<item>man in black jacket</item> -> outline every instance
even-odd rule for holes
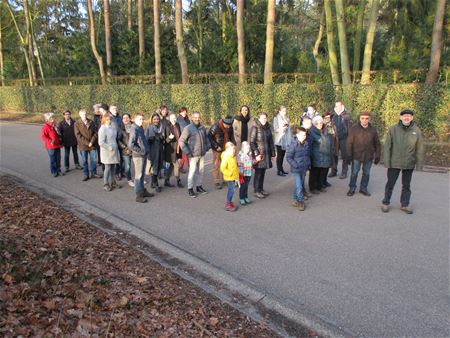
[[[359,118],[359,123],[351,127],[347,142],[348,157],[347,161],[350,166],[351,163],[351,174],[349,186],[348,196],[353,196],[355,192],[357,184],[357,179],[361,166],[363,171],[359,192],[365,196],[370,196],[370,194],[367,190],[372,162],[378,164],[380,160],[380,156],[381,148],[378,134],[375,128],[370,123],[371,114],[368,112],[361,112]]]
[[[342,169],[340,179],[346,179],[348,170],[347,157],[347,142],[348,132],[350,129],[352,124],[351,115],[346,109],[344,105],[341,101],[337,101],[335,105],[332,118],[332,122],[336,127],[338,142],[337,154],[341,153],[342,163]],[[337,170],[339,158],[338,156],[334,155],[334,160],[332,164],[332,169],[328,177],[333,177],[337,175]]]
[[[63,114],[64,118],[60,123],[59,128],[61,135],[63,145],[65,150],[64,156],[65,172],[69,171],[70,163],[70,151],[72,150],[73,157],[76,169],[81,169],[79,162],[78,153],[77,140],[75,135],[74,128],[75,121],[71,117],[71,112],[66,110]]]

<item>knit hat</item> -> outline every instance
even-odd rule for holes
[[[414,111],[413,111],[409,109],[404,109],[406,110],[402,110],[400,113],[400,115],[408,114],[410,115],[414,115]]]
[[[232,125],[233,123],[233,117],[229,115],[226,116],[226,117],[222,119],[224,124],[228,125]]]

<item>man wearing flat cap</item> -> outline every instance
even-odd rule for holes
[[[385,189],[385,195],[382,204],[382,212],[388,212],[390,208],[390,201],[395,184],[401,171],[402,173],[402,188],[400,200],[401,204],[401,210],[408,214],[412,214],[413,210],[409,206],[411,193],[410,186],[413,171],[415,168],[420,171],[423,169],[423,144],[421,132],[414,122],[413,119],[414,112],[408,108],[400,112],[400,120],[397,124],[390,127],[384,146],[384,163],[387,169],[387,181]]]
[[[213,153],[213,176],[217,190],[222,188],[223,178],[220,169],[221,155],[224,150],[224,147],[227,142],[231,142],[236,145],[236,143],[232,126],[233,122],[233,117],[229,115],[225,117],[220,119],[212,125],[208,132],[208,136],[210,140],[211,146]]]

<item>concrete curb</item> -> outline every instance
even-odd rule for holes
[[[132,246],[150,258],[184,279],[225,302],[254,320],[259,321],[265,321],[272,330],[283,337],[297,337],[301,331],[301,336],[307,335],[306,333],[312,331],[321,336],[328,337],[345,337],[356,336],[351,332],[340,328],[326,320],[318,317],[305,309],[298,310],[288,306],[289,300],[279,300],[258,290],[251,285],[228,274],[212,264],[191,254],[163,239],[125,220],[81,199],[74,195],[39,182],[29,177],[0,166],[0,174],[10,177],[19,184],[51,200],[80,218],[116,238],[127,245]]]

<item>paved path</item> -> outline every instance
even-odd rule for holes
[[[330,179],[333,185],[328,192],[313,197],[307,204],[307,210],[302,213],[291,207],[292,178],[279,178],[273,169],[268,172],[265,188],[272,193],[268,199],[255,202],[233,214],[223,211],[226,190],[214,191],[211,176],[211,163],[207,167],[205,187],[210,189],[210,194],[194,199],[188,198],[185,189],[164,189],[162,193],[145,205],[134,203],[134,191],[128,187],[108,193],[103,191],[101,180],[80,181],[81,171],[71,171],[65,177],[53,178],[49,173],[47,156],[39,137],[40,127],[31,125],[0,123],[0,168],[5,168],[35,179],[39,182],[73,194],[90,203],[120,217],[207,262],[293,309],[325,322],[352,336],[384,336],[449,337],[449,174],[414,172],[412,186],[412,205],[415,215],[407,215],[399,211],[399,185],[394,192],[391,213],[383,214],[380,209],[386,170],[379,166],[373,168],[369,189],[373,196],[368,198],[358,194],[351,198],[346,196],[348,180]]]

